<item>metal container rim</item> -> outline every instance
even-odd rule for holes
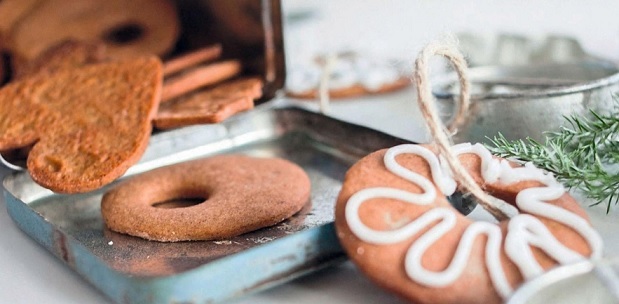
[[[601,78],[572,85],[561,86],[542,90],[531,90],[519,92],[471,94],[471,101],[479,102],[502,101],[507,101],[517,99],[534,99],[560,96],[599,89],[619,83],[619,70],[616,72],[608,76]],[[454,100],[457,96],[457,94],[433,91],[433,95],[439,100]],[[616,69],[618,67],[612,66]]]

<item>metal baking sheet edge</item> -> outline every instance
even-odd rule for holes
[[[5,191],[4,194],[9,214],[18,227],[117,303],[217,303],[236,296],[265,289],[311,272],[345,260],[345,256],[336,236],[333,223],[312,228],[247,250],[242,253],[225,257],[179,274],[161,277],[131,277],[114,270],[101,261],[79,242],[72,237],[55,228],[40,215]],[[204,289],[210,290],[205,294]]]

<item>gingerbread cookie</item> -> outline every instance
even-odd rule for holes
[[[310,181],[303,169],[288,161],[276,158],[256,158],[238,155],[222,155],[182,163],[155,169],[124,181],[103,195],[101,205],[102,216],[108,228],[115,231],[153,240],[170,242],[192,240],[209,240],[224,239],[276,224],[295,214],[308,202],[310,193]],[[199,204],[174,208],[161,208],[156,206],[177,199],[189,199],[198,200]]]
[[[60,70],[74,68],[78,68],[90,64],[103,62],[107,58],[104,45],[100,43],[90,43],[71,40],[66,40],[50,48],[39,55],[34,60],[20,64],[13,60],[13,71],[12,80],[18,79],[27,75],[33,75],[39,73],[53,73]]]
[[[52,74],[37,74],[8,84],[0,89],[0,151],[25,147],[34,144],[28,156],[27,167],[34,181],[54,191],[72,193],[89,191],[100,187],[119,177],[140,158],[148,143],[152,127],[151,122],[157,111],[162,85],[162,64],[157,57],[145,57],[128,60],[90,65],[80,68],[60,70]]]
[[[395,91],[409,86],[411,82],[409,78],[403,74],[395,63],[381,59],[371,58],[354,53],[346,52],[330,58],[319,57],[309,62],[292,64],[286,82],[286,91],[288,96],[304,99],[314,99],[319,97],[319,88],[326,68],[330,71],[327,81],[329,96],[335,99],[357,97],[367,95],[385,93]]]
[[[35,9],[42,0],[4,0],[0,2],[0,43],[4,49],[10,46],[11,42],[9,38],[12,31],[17,24],[34,9]]]
[[[457,185],[434,151],[423,145],[402,145],[372,153],[355,164],[347,174],[336,207],[336,227],[339,239],[350,257],[362,271],[380,285],[416,303],[501,303],[524,281],[539,275],[553,266],[602,256],[602,239],[591,226],[584,211],[578,204],[553,177],[532,166],[523,166],[495,157],[482,145],[459,144],[453,147],[461,162],[478,184],[490,194],[515,206],[520,213],[510,219],[497,223],[473,221],[457,212],[450,204],[445,196],[456,192]]]
[[[109,56],[116,59],[148,55],[157,55],[162,56],[171,51],[177,40],[180,29],[176,8],[172,2],[167,0],[108,0],[104,1],[96,0],[45,0],[17,23],[11,32],[12,50],[17,58],[22,62],[27,62],[34,59],[46,50],[62,41],[69,39],[83,41],[105,43]]]
[[[164,62],[163,70],[165,77],[181,71],[187,68],[192,67],[198,64],[220,58],[222,52],[222,48],[220,44],[216,44],[198,49],[192,51],[178,56]]]
[[[207,89],[189,94],[167,103],[161,104],[157,116],[154,120],[155,127],[159,129],[167,129],[180,127],[195,124],[214,123],[218,123],[239,112],[248,110],[253,108],[254,104],[254,100],[262,97],[262,81],[256,78],[246,78],[232,81]]]
[[[165,81],[162,96],[162,102],[167,102],[188,92],[205,86],[212,85],[238,75],[241,71],[242,67],[240,61],[236,60],[227,60],[225,61],[217,62],[188,69],[179,75],[168,78]]]

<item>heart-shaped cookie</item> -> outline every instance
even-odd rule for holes
[[[147,145],[152,128],[151,121],[157,112],[162,86],[162,63],[157,57],[141,57],[135,59],[89,65],[81,68],[61,70],[52,74],[39,74],[10,83],[0,89],[0,150],[16,149],[34,144],[28,156],[27,167],[34,181],[45,187],[57,192],[71,193],[84,192],[98,188],[116,179],[140,158]]]

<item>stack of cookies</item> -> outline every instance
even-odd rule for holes
[[[154,126],[159,129],[176,128],[191,124],[220,122],[235,114],[253,108],[254,100],[262,97],[262,81],[258,78],[246,78],[240,60],[223,60],[223,46],[216,44],[178,54],[177,47],[182,30],[175,3],[168,0],[5,0],[0,3],[0,44],[5,59],[2,63],[3,85],[0,89],[0,150],[3,155],[23,155],[32,178],[41,185],[56,192],[77,193],[97,189],[119,177],[140,158],[147,145]]]

